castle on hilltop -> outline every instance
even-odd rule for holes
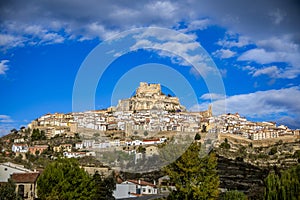
[[[185,111],[186,109],[185,107],[180,104],[178,97],[172,97],[168,95],[168,96],[162,93],[160,84],[150,84],[143,82],[141,82],[139,87],[138,87],[134,96],[128,99],[119,100],[118,104],[116,108],[117,111],[134,111],[149,110],[154,109],[170,111]]]

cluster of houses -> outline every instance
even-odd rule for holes
[[[22,153],[26,153],[28,152],[35,155],[37,154],[41,154],[43,151],[47,150],[49,146],[47,145],[39,145],[29,146],[25,143],[13,143],[12,147],[12,151],[17,154]]]
[[[193,132],[198,132],[200,127],[200,122],[201,116],[199,112],[171,112],[163,110],[157,110],[151,109],[153,110],[129,111],[117,111],[113,112],[101,111],[93,111],[77,113],[73,113],[74,119],[78,124],[78,127],[87,128],[103,131],[118,130],[124,131],[128,136],[136,132],[138,133],[142,133],[145,131],[151,132],[166,131]]]
[[[146,145],[155,145],[164,143],[167,139],[163,137],[163,138],[150,139],[136,140],[115,140],[109,141],[99,142],[95,140],[84,140],[81,142],[75,144],[75,148],[78,149],[103,149],[113,147],[135,146]]]
[[[248,121],[245,117],[241,117],[238,113],[233,114],[227,113],[229,114],[223,114],[219,116],[215,117],[211,117],[209,120],[209,125],[210,127],[208,131],[212,132],[216,132],[220,134],[232,134],[239,135],[245,138],[253,140],[262,140],[272,138],[277,138],[282,136],[291,135],[299,135],[300,130],[294,130],[290,129],[286,126],[282,125],[277,126],[275,122],[254,122]]]
[[[47,114],[31,122],[28,126],[31,129],[37,128],[44,131],[46,134],[47,138],[52,138],[58,135],[66,135],[71,137],[78,132],[78,128],[87,128],[105,132],[106,131],[116,131],[114,130],[124,131],[127,135],[131,135],[135,133],[142,134],[146,131],[151,135],[151,132],[168,131],[189,132],[194,133],[199,132],[200,127],[200,122],[202,117],[200,112],[171,112],[163,110],[158,110],[126,111],[117,111],[111,112],[109,110],[100,110],[63,114],[59,113],[51,114]]]
[[[75,143],[75,145],[69,144],[60,144],[51,148],[55,152],[62,152],[65,157],[70,158],[76,158],[88,156],[96,156],[95,151],[104,150],[114,148],[118,148],[119,150],[123,150],[123,147],[138,146],[155,146],[163,143],[167,141],[167,138],[162,137],[162,138],[147,139],[139,140],[118,140],[120,139],[114,140],[101,141],[91,140],[84,140],[80,142]],[[25,154],[29,152],[34,155],[40,154],[49,149],[49,145],[36,145],[30,146],[26,143],[13,143],[12,147],[12,151],[17,155],[22,155],[25,159]],[[15,142],[19,142],[18,138]],[[73,150],[76,149],[76,151]]]
[[[51,114],[47,114],[42,116],[34,120],[26,126],[31,130],[35,129],[39,129],[40,131],[44,131],[47,138],[49,139],[59,135],[64,135],[72,138],[77,131],[77,124],[74,120],[73,114],[71,113],[65,114],[61,113],[57,113]]]

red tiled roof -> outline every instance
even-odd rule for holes
[[[140,184],[139,181],[139,180],[129,180],[127,181],[138,185],[145,186],[157,187],[155,185],[151,183],[146,181],[140,180]]]
[[[160,139],[143,139],[143,142],[155,142],[160,141]]]
[[[36,182],[37,179],[39,175],[39,173],[13,173],[11,176],[12,180],[16,183],[32,183]]]

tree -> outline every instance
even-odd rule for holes
[[[242,192],[240,192],[236,190],[234,190],[226,192],[222,199],[223,200],[247,200],[247,196]]]
[[[110,176],[102,180],[101,175],[97,172],[96,172],[93,177],[93,179],[95,186],[95,192],[93,196],[92,195],[92,199],[99,200],[111,200],[115,199],[113,196],[113,191],[115,188],[115,183],[113,175]]]
[[[230,149],[231,146],[230,145],[228,142],[228,140],[229,139],[225,138],[224,143],[223,141],[220,145],[220,148],[229,149]]]
[[[99,133],[95,133],[92,135],[96,138],[100,136],[100,134]]]
[[[144,136],[148,136],[148,132],[146,131],[144,131]]]
[[[14,183],[10,178],[7,183],[4,183],[0,185],[0,200],[6,200],[19,199],[18,195],[17,194],[15,191],[16,187]]]
[[[79,167],[78,161],[74,159],[60,159],[55,161],[54,161],[47,166],[44,171],[39,177],[37,183],[38,192],[38,196],[42,199],[63,199],[61,200],[70,199],[91,199],[95,193],[95,186],[94,182],[90,176],[83,169]]]
[[[32,133],[31,138],[32,141],[41,140],[45,140],[46,138],[45,132],[43,130],[41,131],[38,129],[33,129]]]
[[[201,136],[198,132],[195,136],[195,140],[201,140]]]
[[[269,155],[273,155],[277,153],[277,147],[275,146],[273,147],[272,147],[269,153]]]
[[[170,177],[170,181],[174,183],[177,191],[172,191],[168,197],[168,199],[180,199],[184,200],[195,199],[193,200],[202,199],[216,199],[219,193],[218,189],[219,183],[219,178],[217,174],[216,165],[217,167],[217,161],[215,153],[211,153],[204,157],[200,157],[201,149],[201,144],[197,143],[192,143],[191,145],[183,155],[173,163],[166,167],[165,170]]]
[[[277,174],[273,172],[270,173],[265,180],[265,187],[266,185],[265,194],[265,199],[268,200],[295,200],[299,199],[300,195],[300,165],[291,168],[280,172],[281,173]]]

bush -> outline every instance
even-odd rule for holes
[[[226,192],[222,199],[225,200],[247,200],[247,196],[242,192],[240,192],[236,190],[234,190]]]
[[[276,147],[272,147],[269,153],[269,155],[273,155],[277,153],[277,147],[275,146]]]
[[[195,136],[195,140],[201,140],[201,136],[198,132]]]

